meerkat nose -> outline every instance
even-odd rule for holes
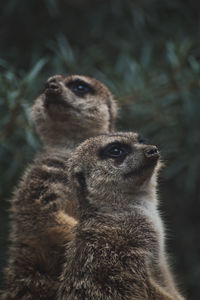
[[[154,158],[152,157],[158,158],[159,156],[159,152],[157,147],[155,146],[148,146],[148,147],[144,149],[144,153],[147,158]]]
[[[45,85],[45,89],[48,90],[55,90],[59,88],[59,87],[58,83],[54,82],[47,82]]]
[[[59,82],[54,79],[47,81],[45,84],[44,90],[45,94],[49,96],[59,93],[60,87],[60,86]]]

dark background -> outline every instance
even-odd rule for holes
[[[29,109],[47,77],[57,73],[81,73],[94,76],[106,83],[115,95],[121,108],[118,123],[118,130],[138,130],[151,142],[159,146],[166,166],[162,173],[160,181],[160,196],[162,213],[167,229],[167,247],[171,257],[171,262],[182,290],[189,300],[200,300],[200,294],[200,152],[200,1],[186,0],[81,0],[1,0],[0,9],[1,13],[0,22],[0,123],[1,127],[0,138],[1,187],[0,226],[0,269],[4,267],[6,261],[8,228],[8,201],[14,188],[27,164],[39,148],[39,142],[35,134],[29,114]]]

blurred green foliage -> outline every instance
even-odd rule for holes
[[[162,174],[160,186],[161,207],[164,220],[167,225],[168,245],[175,271],[189,300],[198,300],[200,293],[199,279],[200,275],[200,242],[199,235],[200,213],[200,48],[200,2],[192,0],[81,0],[2,0],[0,6],[0,117],[1,131],[0,135],[1,185],[0,189],[1,197],[0,223],[1,233],[0,268],[5,265],[7,249],[8,219],[8,201],[14,188],[27,164],[40,147],[30,118],[29,109],[43,84],[49,76],[58,73],[82,73],[94,76],[106,83],[118,99],[121,108],[118,128],[124,130],[138,130],[152,143],[156,144],[160,147],[166,167]]]

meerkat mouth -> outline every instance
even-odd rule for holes
[[[123,175],[124,179],[128,179],[132,177],[136,177],[143,176],[148,170],[152,169],[152,172],[155,167],[156,167],[158,159],[154,159],[156,160],[152,160],[151,163],[150,163],[143,165],[139,168],[126,173]]]
[[[61,94],[46,94],[45,92],[45,95],[44,104],[47,109],[52,105],[55,106],[62,106],[64,108],[69,110],[73,110],[80,113],[82,111],[76,107],[75,107],[66,100],[68,99],[64,99]]]
[[[61,105],[65,107],[71,107],[73,106],[69,105],[70,104],[66,102],[61,96],[62,95],[49,94],[45,94],[45,98],[44,103],[45,101],[45,106],[49,107],[47,106],[52,105]]]

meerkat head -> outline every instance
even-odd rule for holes
[[[113,134],[102,135],[95,138],[91,138],[83,143],[77,148],[72,157],[70,163],[70,169],[72,189],[78,193],[79,204],[87,203],[81,199],[83,194],[89,204],[95,207],[124,207],[130,204],[137,204],[139,197],[147,197],[152,196],[152,191],[155,195],[156,183],[156,176],[159,166],[159,153],[156,146],[144,144],[140,137],[137,133],[117,133]]]
[[[36,126],[37,131],[44,144],[56,145],[60,144],[64,144],[71,139],[75,141],[77,140],[81,141],[89,137],[94,136],[112,131],[117,112],[117,107],[112,95],[108,88],[99,81],[93,78],[84,76],[76,75],[65,76],[59,75],[55,75],[47,80],[43,91],[36,100],[32,110],[32,116]]]

